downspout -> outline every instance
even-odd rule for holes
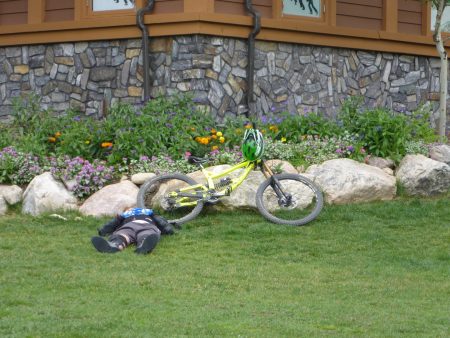
[[[144,76],[143,74],[144,82],[144,102],[149,101],[150,97],[150,86],[149,63],[149,37],[148,28],[144,22],[144,17],[146,13],[151,13],[154,7],[155,0],[149,0],[146,6],[138,10],[136,16],[137,24],[142,32],[142,40],[143,60]]]
[[[248,117],[253,115],[254,111],[254,103],[255,101],[253,96],[254,92],[254,70],[255,48],[255,40],[261,29],[261,17],[260,13],[253,8],[252,0],[246,0],[245,5],[248,12],[252,15],[253,19],[253,28],[248,37],[248,55],[247,76],[248,82],[247,105],[247,109],[246,116]]]

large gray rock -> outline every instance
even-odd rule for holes
[[[396,173],[396,177],[405,189],[406,193],[410,195],[421,196],[428,196],[435,195],[447,192],[450,190],[450,166],[442,162],[436,161],[421,155],[407,155],[401,162],[398,170]]]
[[[448,164],[446,165],[450,165],[450,146],[448,145],[443,145],[445,144],[441,145],[433,146],[430,150],[430,158],[436,161],[442,162]]]
[[[279,171],[285,173],[289,173],[298,174],[298,172],[296,168],[291,164],[289,162],[276,159],[272,159],[274,160],[269,160],[265,162],[268,167],[271,168],[272,171],[277,172]]]
[[[1,216],[5,215],[8,209],[7,203],[6,202],[4,198],[0,196],[0,216]]]
[[[126,180],[119,183],[109,185],[98,191],[89,197],[80,208],[80,212],[84,215],[88,215],[97,217],[106,216],[113,216],[123,211],[128,208],[135,207],[137,202],[137,196],[139,189],[137,186],[130,181]]]
[[[16,185],[0,185],[0,197],[3,197],[6,202],[10,205],[18,204],[21,200],[22,202],[23,189]]]
[[[66,188],[63,183],[55,180],[50,172],[46,172],[34,178],[28,186],[23,195],[24,199],[23,200],[22,212],[26,214],[37,215],[47,212],[59,210],[74,210],[78,209],[76,197],[70,192]]]
[[[342,204],[349,203],[368,202],[378,200],[390,200],[394,198],[396,194],[396,178],[388,174],[381,169],[354,161],[350,159],[335,159],[324,162],[320,165],[315,165],[308,168],[306,172],[322,189],[326,202],[332,204]]]

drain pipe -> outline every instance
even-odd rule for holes
[[[253,8],[252,0],[246,0],[245,5],[247,10],[253,17],[253,28],[248,37],[248,55],[247,76],[248,82],[247,105],[247,109],[246,116],[248,119],[249,115],[253,115],[253,104],[255,101],[253,97],[254,91],[254,70],[255,48],[255,41],[256,35],[258,35],[261,29],[261,14]]]
[[[149,0],[146,6],[138,10],[136,16],[137,24],[142,31],[142,41],[143,59],[144,77],[143,75],[144,81],[144,102],[149,101],[150,97],[150,86],[149,63],[149,37],[148,28],[144,22],[144,17],[146,13],[151,13],[154,7],[155,0]]]

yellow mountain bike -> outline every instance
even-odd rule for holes
[[[247,179],[250,172],[259,168],[267,179],[260,184],[255,196],[257,209],[268,220],[278,224],[300,226],[312,221],[318,216],[323,206],[323,197],[319,188],[309,179],[301,175],[288,173],[274,174],[262,159],[263,149],[262,135],[256,129],[252,129],[254,135],[258,135],[258,140],[260,147],[256,152],[252,152],[254,143],[250,143],[250,148],[244,148],[249,144],[244,136],[243,153],[248,159],[225,170],[216,173],[206,170],[203,165],[209,159],[190,156],[188,161],[199,166],[205,178],[206,183],[198,183],[192,178],[186,175],[178,173],[166,174],[155,177],[145,182],[140,188],[137,199],[137,206],[143,208],[150,208],[173,224],[178,226],[197,217],[200,213],[205,204],[217,204],[224,196],[229,196]],[[251,142],[256,141],[252,137]]]

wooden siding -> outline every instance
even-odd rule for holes
[[[45,0],[45,10],[44,21],[47,22],[66,21],[70,21],[74,20],[74,0]]]
[[[245,0],[215,0],[215,12],[218,13],[243,16],[244,15],[248,15],[245,6]],[[272,17],[272,12],[273,0],[253,0],[253,4],[255,9],[261,13],[261,17],[269,18]]]
[[[184,8],[184,5],[183,0],[155,0],[154,14],[175,13],[182,13]]]
[[[336,0],[337,5],[336,8],[336,26],[357,28],[362,29],[381,30],[383,23],[383,0]],[[394,0],[387,0],[390,1]]]
[[[412,0],[322,0],[326,14],[319,20],[290,16],[284,17],[281,13],[281,0],[253,0],[256,8],[263,15],[261,32],[257,36],[258,40],[306,44],[419,55],[436,56],[437,54],[429,27],[431,14],[431,8]],[[133,10],[96,13],[89,11],[89,0],[0,0],[0,46],[4,46],[98,40],[140,38],[142,33],[136,24],[136,12]],[[151,37],[164,36],[199,34],[246,39],[252,26],[252,18],[246,13],[244,0],[156,0],[154,11],[144,17],[149,28]],[[148,0],[136,0],[137,8],[142,7]]]
[[[423,8],[422,4],[418,1],[404,0],[398,0],[398,30],[400,33],[411,34],[421,34],[422,30],[422,16]]]
[[[12,25],[25,24],[27,23],[28,9],[28,0],[0,0],[0,25]]]

